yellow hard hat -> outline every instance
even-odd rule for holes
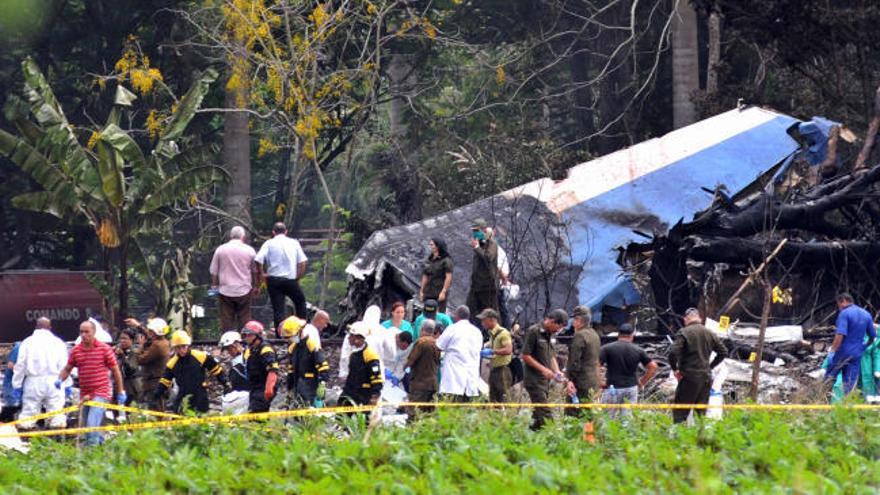
[[[279,330],[280,335],[285,338],[289,338],[299,333],[301,329],[306,325],[306,321],[301,319],[296,316],[290,316],[281,323]]]
[[[147,321],[146,328],[154,332],[159,336],[163,336],[168,334],[170,330],[168,323],[162,318],[152,318]]]
[[[192,344],[192,339],[190,335],[186,332],[182,330],[178,330],[173,333],[171,337],[170,343],[172,347],[177,346],[187,345],[188,346]]]

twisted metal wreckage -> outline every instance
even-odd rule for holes
[[[468,241],[470,221],[481,216],[495,226],[497,240],[510,257],[512,279],[521,287],[519,298],[508,302],[509,310],[518,322],[533,323],[549,308],[589,304],[597,322],[618,323],[632,316],[636,307],[639,329],[665,332],[675,326],[675,316],[699,303],[711,317],[742,282],[745,270],[762,262],[784,237],[789,240],[765,270],[775,285],[790,289],[792,304],[773,311],[772,324],[824,325],[834,313],[833,295],[843,289],[851,290],[863,304],[880,309],[880,287],[876,284],[880,249],[880,208],[874,200],[880,167],[868,167],[880,119],[880,89],[873,121],[853,167],[847,165],[856,152],[855,135],[841,124],[817,117],[806,121],[758,107],[741,107],[571,168],[563,181],[543,178],[428,219],[374,233],[346,269],[351,279],[345,304],[352,318],[371,303],[385,304],[417,294],[428,238],[445,238],[456,266],[448,301],[453,305],[465,302],[472,256]],[[753,320],[761,313],[762,291],[745,290],[728,316]]]

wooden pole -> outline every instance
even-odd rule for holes
[[[781,250],[788,241],[788,238],[783,238],[771,253],[761,264],[757,269],[753,271],[719,311],[719,316],[723,315],[732,308],[737,301],[741,293],[758,278],[766,267],[775,257]]]
[[[759,377],[765,339],[771,305],[772,290],[769,282],[765,277],[763,281],[764,291],[764,302],[761,317],[759,333],[755,356],[755,360],[753,364],[752,376],[750,394],[750,398],[757,403],[758,393]]]

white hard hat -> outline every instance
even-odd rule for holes
[[[219,341],[219,346],[222,348],[228,347],[237,342],[241,342],[242,338],[239,332],[235,331],[226,331],[221,337]]]
[[[159,336],[163,336],[168,334],[170,330],[168,323],[162,318],[153,318],[147,321],[146,328],[154,332]]]
[[[362,321],[357,321],[349,325],[349,334],[361,336],[365,338],[370,335],[370,328],[368,324]]]

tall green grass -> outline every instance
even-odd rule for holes
[[[702,422],[692,427],[672,425],[668,415],[642,411],[627,425],[596,416],[596,444],[583,441],[581,421],[564,418],[535,434],[527,430],[528,414],[506,411],[445,410],[403,428],[379,427],[364,443],[365,425],[358,419],[327,420],[315,418],[297,423],[268,422],[244,427],[204,426],[120,434],[101,447],[78,451],[72,443],[46,439],[34,440],[29,454],[0,453],[0,487],[4,493],[152,493],[181,493],[434,494],[469,493],[500,495],[512,493],[665,493],[700,494],[729,493],[877,493],[880,488],[880,418],[876,413],[839,410],[824,413],[732,412],[719,422]]]

